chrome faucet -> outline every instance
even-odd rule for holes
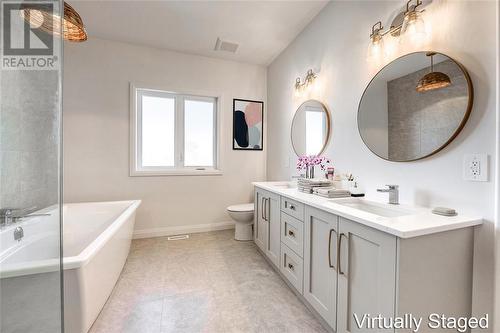
[[[379,192],[389,193],[389,204],[398,205],[399,203],[399,186],[397,185],[386,185],[387,188],[379,189],[376,190]]]
[[[45,216],[50,216],[50,214],[30,214],[37,210],[37,207],[32,207],[30,208],[19,209],[11,208],[6,208],[0,209],[0,226],[6,226],[16,222],[20,220],[32,217]]]
[[[24,237],[24,231],[22,227],[16,227],[14,231],[14,240],[19,241]]]

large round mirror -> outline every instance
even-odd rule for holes
[[[320,102],[316,100],[308,100],[300,105],[296,111],[292,122],[291,131],[291,135],[292,145],[296,154],[299,156],[308,155],[320,155],[325,148],[330,134],[330,117],[327,108]]]
[[[444,54],[433,52],[416,52],[401,57],[390,63],[377,73],[365,90],[358,109],[358,128],[363,141],[371,151],[380,157],[392,161],[411,161],[421,159],[434,154],[442,149],[456,137],[465,124],[471,111],[473,99],[473,89],[469,75],[463,66]]]

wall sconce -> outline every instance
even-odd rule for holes
[[[418,10],[418,7],[422,5],[422,0],[408,0],[406,4],[406,10],[398,14],[391,23],[391,27],[385,31],[380,20],[372,26],[372,30],[370,36],[370,41],[368,51],[368,60],[370,60],[380,56],[384,53],[389,54],[395,50],[385,47],[384,46],[384,39],[387,34],[389,38],[396,38],[400,37],[400,42],[408,42],[416,46],[426,39],[426,30],[422,15],[423,10]],[[415,5],[411,5],[412,1],[416,1]]]
[[[384,33],[382,31],[383,27],[381,21],[378,21],[377,23],[372,26],[372,31],[370,35],[370,42],[368,50],[368,59],[379,57],[384,48],[383,49],[384,40],[383,42],[383,37]]]
[[[317,76],[313,71],[314,70],[310,69],[307,72],[303,82],[302,82],[300,77],[297,77],[295,83],[294,88],[295,86],[295,94],[298,96],[306,89],[311,86],[312,86]]]
[[[417,0],[416,6],[409,7],[411,0],[407,4],[406,10],[404,14],[404,18],[400,33],[402,37],[401,43],[402,41],[409,42],[413,45],[418,45],[424,41],[427,35],[424,21],[422,15],[423,10],[420,11],[416,9],[422,4],[422,0]]]

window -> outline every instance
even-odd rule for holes
[[[326,118],[324,115],[324,110],[320,108],[314,107],[306,107],[306,134],[307,132],[306,141],[306,155],[315,155],[323,149],[324,139],[326,136],[327,129]]]
[[[217,98],[177,94],[165,91],[153,90],[132,87],[131,138],[131,176],[151,175],[216,174],[220,174],[217,163]]]

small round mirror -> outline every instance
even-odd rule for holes
[[[470,78],[464,67],[448,56],[435,52],[416,52],[401,57],[391,62],[376,74],[365,90],[360,102],[358,112],[358,128],[363,141],[373,153],[386,160],[402,162],[421,159],[437,153],[452,141],[465,125],[471,111],[473,99],[473,90]]]
[[[326,147],[330,133],[330,116],[326,107],[320,102],[316,100],[308,100],[300,105],[295,114],[292,122],[291,131],[291,135],[292,145],[296,154],[299,156],[308,155],[320,155]]]

